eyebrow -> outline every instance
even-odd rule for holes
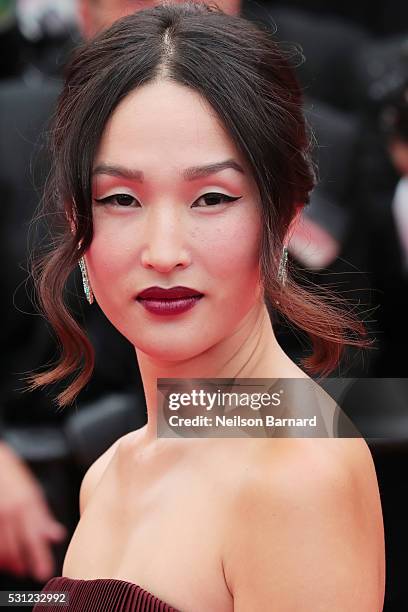
[[[222,171],[226,169],[232,169],[244,175],[245,173],[241,165],[231,158],[227,160],[213,163],[201,166],[196,166],[185,169],[182,173],[183,178],[188,181],[200,179]],[[122,166],[101,164],[94,168],[92,174],[93,176],[102,174],[143,182],[144,178],[143,172],[139,170],[126,168]]]

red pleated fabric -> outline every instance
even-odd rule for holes
[[[50,579],[42,589],[41,593],[59,592],[63,591],[68,593],[68,605],[53,603],[48,604],[38,603],[32,608],[33,612],[135,612],[178,612],[176,609],[134,583],[118,579],[101,578],[97,579],[78,579],[59,576]]]

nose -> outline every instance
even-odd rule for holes
[[[169,272],[176,267],[187,267],[190,263],[190,256],[186,247],[188,234],[187,229],[183,223],[181,218],[181,214],[176,210],[172,210],[168,204],[161,207],[157,206],[154,211],[150,210],[146,217],[146,223],[143,229],[144,241],[144,246],[141,256],[141,262],[144,268],[153,268],[159,272],[164,273]]]

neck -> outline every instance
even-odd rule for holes
[[[255,305],[232,335],[226,338],[206,351],[186,360],[173,362],[158,360],[136,348],[137,358],[142,378],[146,401],[148,421],[145,427],[144,439],[147,444],[157,439],[157,378],[268,378],[296,376],[303,373],[287,356],[277,342],[266,306],[263,302]]]

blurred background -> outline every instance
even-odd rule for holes
[[[387,556],[386,612],[408,610],[408,585],[404,573],[405,552],[408,548],[406,516],[408,447],[408,4],[400,0],[383,0],[346,3],[334,0],[273,2],[220,0],[218,6],[269,26],[272,35],[284,45],[297,45],[293,61],[305,95],[305,111],[315,142],[315,156],[320,179],[289,246],[290,261],[302,282],[328,286],[349,300],[362,319],[375,343],[370,351],[350,350],[334,375],[355,380],[341,405],[366,437],[376,464],[385,521]],[[133,347],[113,328],[95,304],[88,306],[82,293],[79,268],[66,296],[74,313],[87,331],[96,349],[95,375],[72,409],[58,411],[51,400],[62,387],[22,394],[22,375],[56,359],[59,349],[49,328],[33,307],[33,289],[27,270],[30,223],[38,206],[50,163],[46,148],[49,123],[60,88],[65,64],[75,46],[121,16],[156,3],[142,0],[0,0],[0,199],[2,267],[1,277],[4,315],[0,378],[0,590],[39,590],[52,575],[60,575],[67,545],[79,517],[78,496],[81,479],[90,464],[120,436],[145,424],[147,411]],[[283,320],[276,318],[276,333],[283,348],[296,362],[310,350],[306,337]]]

